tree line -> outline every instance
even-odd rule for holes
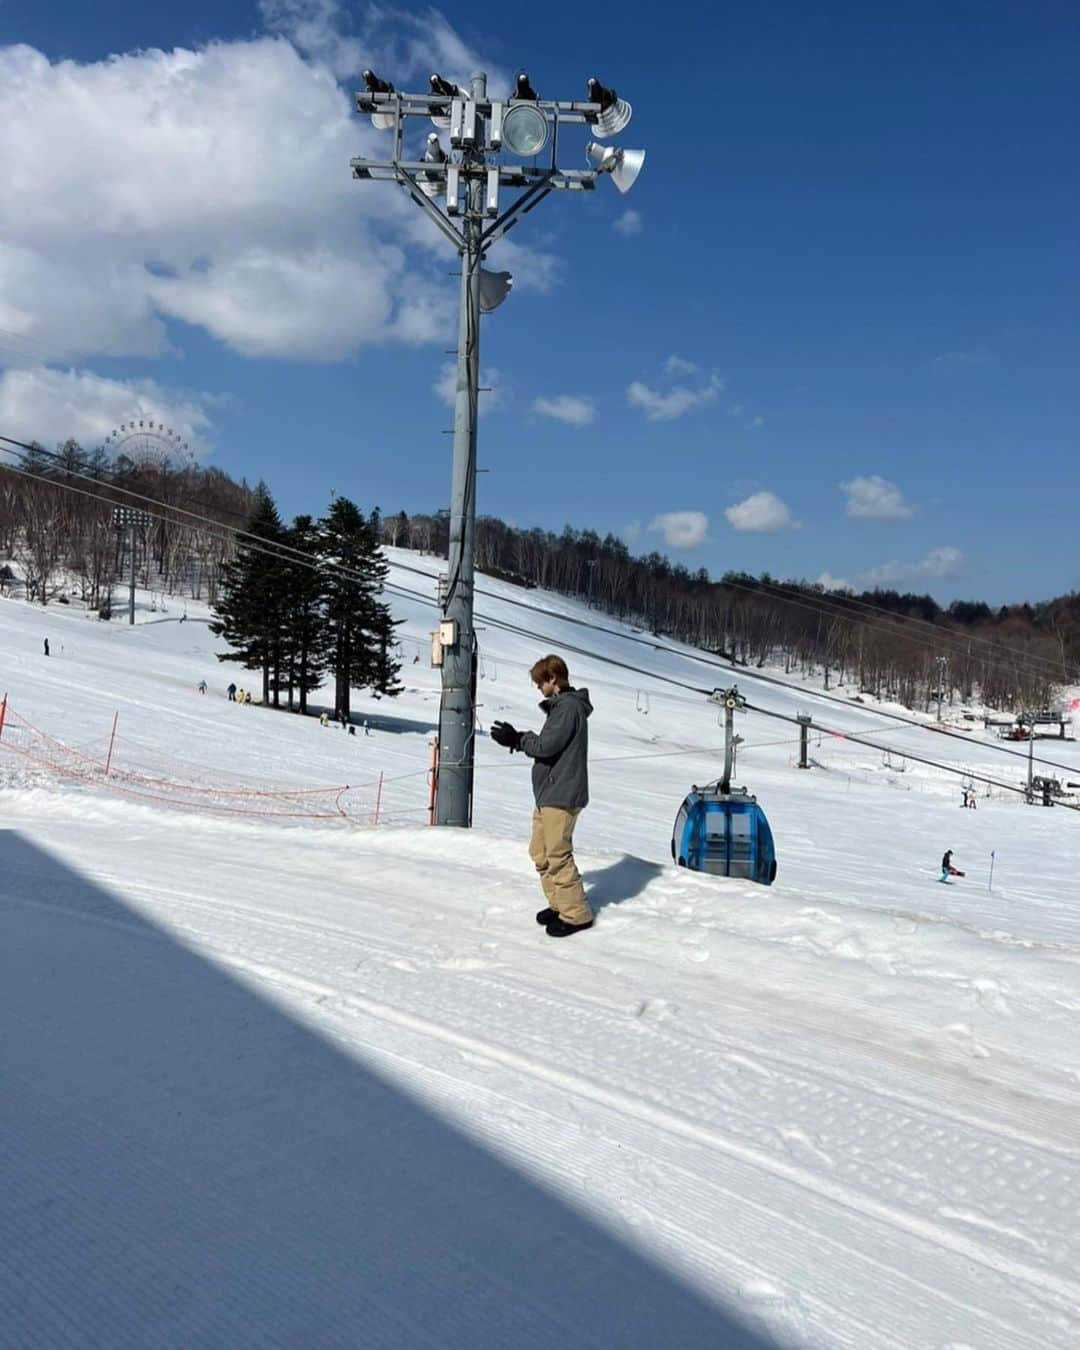
[[[931,596],[884,589],[834,592],[808,581],[782,580],[731,570],[715,582],[704,568],[692,571],[655,551],[635,558],[622,538],[567,526],[561,533],[515,527],[489,515],[476,521],[475,559],[478,570],[526,586],[555,590],[650,632],[682,641],[751,667],[781,664],[786,672],[822,678],[826,688],[844,686],[917,709],[979,697],[992,707],[1018,712],[1052,704],[1060,686],[1080,681],[1080,593],[1073,592],[1041,604],[991,607],[982,602],[958,601],[943,609]],[[383,522],[386,543],[440,555],[446,553],[446,513],[412,515],[401,512]]]
[[[102,450],[86,451],[70,439],[53,454],[34,444],[20,458],[18,471],[0,464],[0,559],[15,560],[24,578],[26,598],[42,604],[75,597],[104,618],[111,615],[114,587],[130,575],[133,551],[137,583],[144,588],[215,601],[224,567],[233,550],[229,531],[248,518],[254,508],[255,492],[244,483],[237,483],[219,469],[174,462],[165,456],[137,461],[123,454],[112,458]],[[145,497],[167,509],[134,532],[115,528],[114,511],[117,506],[143,506]],[[182,508],[209,521],[204,525],[169,512],[170,507]],[[0,563],[0,582],[10,584],[13,574]]]
[[[568,527],[560,533],[517,527],[486,515],[476,521],[475,559],[478,570],[522,585],[556,590],[630,623],[757,668],[781,663],[785,670],[928,710],[938,701],[979,697],[991,706],[1018,712],[1052,702],[1059,686],[1077,682],[1080,665],[1080,594],[1073,592],[1046,602],[992,608],[980,601],[958,601],[943,609],[930,596],[887,590],[829,592],[814,583],[728,571],[715,582],[703,568],[692,571],[655,551],[636,557],[619,537]],[[220,604],[224,587],[235,587],[236,547],[231,530],[252,520],[322,558],[337,556],[325,546],[335,529],[360,549],[359,539],[446,556],[449,530],[446,512],[363,516],[353,504],[333,505],[321,522],[299,516],[290,527],[264,519],[270,492],[236,482],[219,469],[87,452],[70,439],[53,454],[34,445],[19,464],[34,478],[0,467],[0,587],[11,580],[2,559],[13,558],[24,576],[27,598],[43,603],[72,594],[107,618],[115,585],[130,573],[132,543],[139,584]],[[356,653],[351,625],[340,623],[332,598],[316,595],[291,619],[299,644],[264,635],[250,650],[264,676],[264,695],[303,703],[321,671],[358,668],[362,683],[389,693],[393,679]],[[113,527],[113,505],[138,505],[142,496],[166,508],[134,533]],[[205,518],[205,524],[169,512],[172,506]],[[291,583],[300,597],[305,590],[294,567]],[[347,685],[338,682],[335,701],[346,702]],[[361,653],[375,640],[370,634],[359,639]],[[358,519],[337,517],[351,507]]]

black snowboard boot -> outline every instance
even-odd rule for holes
[[[580,931],[587,930],[593,926],[593,920],[580,924],[572,924],[565,922],[561,917],[557,917],[546,925],[547,935],[551,937],[564,937]]]
[[[558,911],[552,908],[546,908],[537,912],[535,916],[536,922],[542,926],[545,926],[554,920],[559,918]]]

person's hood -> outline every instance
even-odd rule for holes
[[[557,700],[572,698],[576,700],[581,704],[586,717],[590,716],[593,710],[588,690],[584,688],[580,689],[570,688],[556,695],[541,701],[539,707],[547,713]]]

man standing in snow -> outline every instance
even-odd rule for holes
[[[47,658],[50,654],[50,647],[49,640],[46,636],[43,641],[44,654]]]
[[[551,654],[537,661],[529,675],[543,696],[539,707],[545,712],[545,725],[539,733],[520,732],[506,722],[494,722],[490,737],[501,746],[520,751],[533,759],[532,780],[535,802],[529,851],[549,905],[535,916],[550,937],[562,937],[592,927],[593,917],[573,855],[573,833],[579,813],[588,804],[588,719],[593,709],[586,689],[576,690],[569,685],[568,667],[561,657]]]

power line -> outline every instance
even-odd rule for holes
[[[360,574],[339,564],[329,564],[304,551],[222,523],[127,489],[121,489],[143,502],[167,510],[177,510],[221,538],[243,541],[246,548],[281,562],[291,563],[354,581],[363,579]],[[553,636],[486,615],[477,615],[489,626],[521,636],[552,643],[582,656],[706,697],[714,691],[567,642],[564,637]],[[737,668],[691,652],[680,652],[670,647],[570,616],[558,617],[626,641],[640,643],[654,650],[729,672]],[[824,692],[798,687],[758,671],[749,678],[804,696],[838,704],[850,711],[850,703]],[[110,498],[17,466],[8,466],[11,472],[113,506]],[[971,744],[962,734],[927,725],[899,714],[876,710],[879,717],[924,731],[933,732]],[[439,609],[438,602],[428,596],[386,581],[383,586],[389,593]],[[1028,761],[1029,756],[1000,745],[986,744],[979,748]],[[542,607],[485,592],[490,597],[552,617]],[[1076,767],[1034,756],[1030,757],[1041,765],[1072,773]],[[873,746],[914,759],[918,758],[906,750]],[[429,574],[403,564],[403,569],[429,579]],[[73,470],[74,475],[103,486],[99,480]],[[148,514],[167,523],[178,523],[150,510]],[[0,439],[30,450],[25,444],[0,435]],[[0,446],[0,450],[10,455],[16,453]]]
[[[1010,784],[983,774],[946,764],[910,752],[878,744],[859,735],[814,723],[814,729],[885,753],[896,753],[916,762],[962,777],[970,781],[978,781],[1026,796],[1028,792],[1026,787]],[[780,720],[794,722],[798,720],[784,714],[756,707],[746,702],[747,710]],[[1069,803],[1057,803],[1069,809],[1080,810],[1080,805]]]
[[[905,637],[921,646],[977,644],[990,649],[983,655],[999,657],[1004,655],[1029,664],[1035,663],[1047,668],[1047,679],[1052,671],[1056,679],[1067,675],[1063,663],[1009,646],[997,640],[970,633],[958,633],[916,616],[896,614],[882,607],[853,597],[842,600],[799,598],[785,594],[782,583],[763,582],[750,585],[725,578],[718,584],[808,610],[817,615],[864,626],[872,631],[895,637],[899,629],[905,625],[927,627],[934,636],[905,633]],[[849,604],[868,609],[880,614],[881,618],[862,618],[845,611],[844,606]]]
[[[958,634],[913,616],[897,615],[862,600],[838,601],[800,599],[782,593],[783,587],[775,583],[746,584],[726,579],[717,584],[800,608],[821,617],[838,618],[893,637],[906,625],[928,626],[933,632],[933,638],[905,632],[903,637],[929,649],[940,644],[980,644],[991,649],[984,655],[1005,656],[1032,667],[1030,674],[1045,679],[1066,674],[1055,661],[973,634]],[[609,628],[566,614],[565,621],[661,651],[708,664],[720,665],[695,654],[678,652],[664,644]],[[110,481],[109,489],[205,523],[210,518]],[[59,454],[1,435],[0,440],[29,452],[43,455],[63,465],[65,474],[101,485],[101,479],[72,468]],[[499,595],[474,586],[476,594],[537,613],[548,614],[547,610],[523,600]],[[860,618],[844,612],[841,603],[855,604],[881,612],[882,619]],[[428,579],[429,574],[399,561],[398,568]],[[249,519],[249,515],[221,506],[220,511],[237,519]],[[763,589],[769,586],[781,593],[771,595]],[[290,550],[292,546],[281,544],[282,550]],[[250,537],[249,532],[238,530],[239,534]],[[55,479],[45,478],[46,482],[57,484]],[[1046,667],[1041,674],[1034,666]]]

